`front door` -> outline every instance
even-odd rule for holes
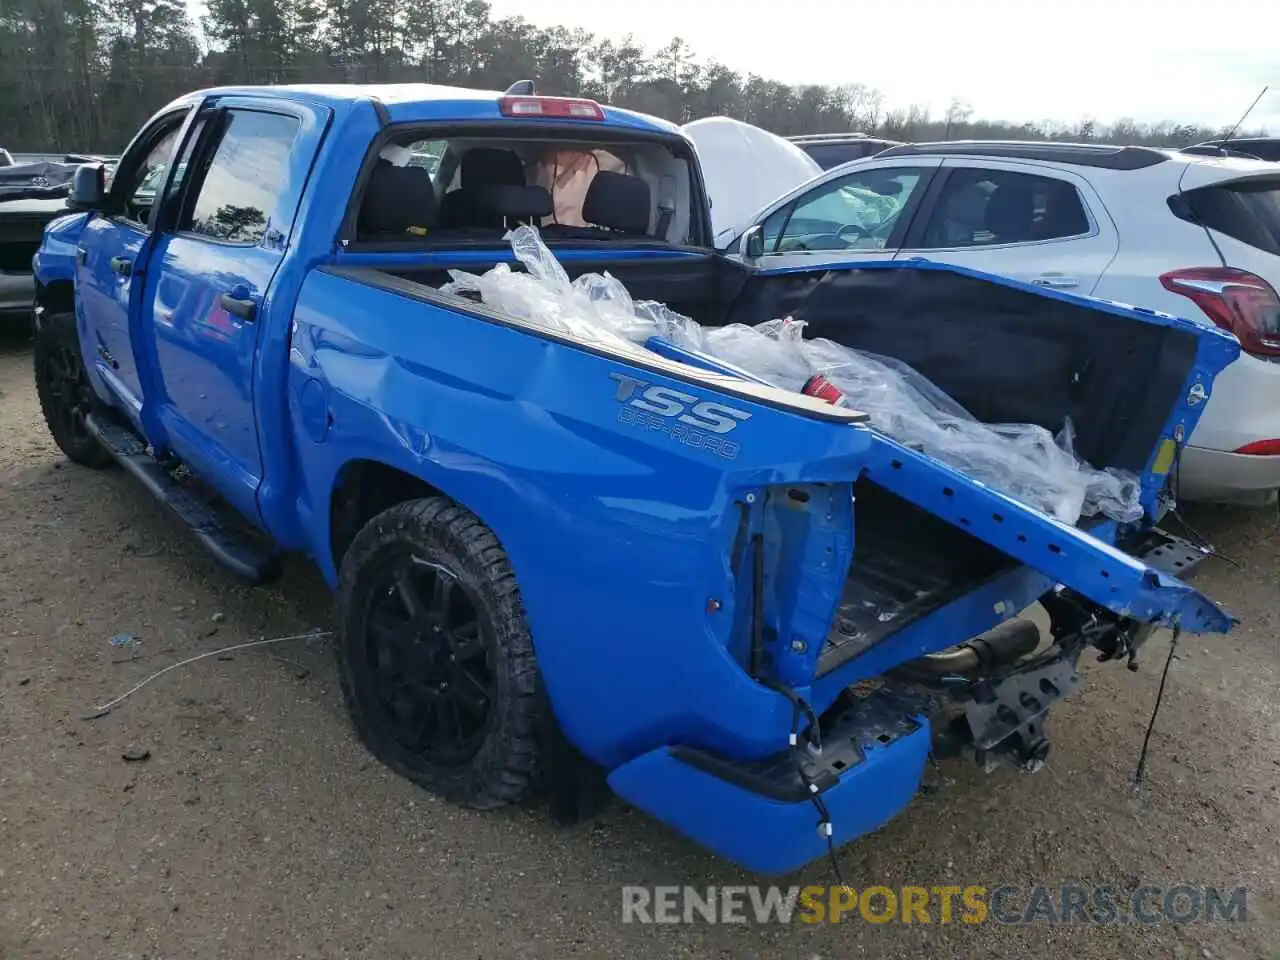
[[[138,424],[145,389],[134,352],[136,336],[130,319],[136,315],[151,233],[149,226],[154,199],[163,182],[189,111],[185,109],[161,118],[140,134],[122,158],[110,188],[111,214],[91,217],[78,244],[75,291],[85,365],[115,398],[116,405]]]
[[[305,176],[323,125],[312,112],[274,101],[219,100],[209,112],[194,153],[193,168],[173,221],[156,240],[144,298],[157,363],[157,415],[171,450],[209,482],[245,516],[257,518],[257,491],[262,471],[253,388],[261,320],[267,291],[284,255]]]

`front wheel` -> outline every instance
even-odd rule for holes
[[[526,793],[536,768],[543,699],[540,677],[514,574],[497,538],[474,515],[446,498],[435,497],[402,503],[374,517],[356,537],[342,561],[337,600],[337,659],[344,697],[360,739],[379,760],[430,791],[463,806],[487,810],[519,801]]]
[[[34,374],[37,393],[44,418],[55,443],[71,461],[90,468],[101,468],[112,464],[114,459],[89,431],[85,421],[94,403],[93,393],[82,360],[74,313],[56,313],[45,318],[35,338],[34,349]]]

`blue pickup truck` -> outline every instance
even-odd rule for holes
[[[380,760],[432,792],[472,808],[497,808],[539,791],[563,820],[589,815],[598,797],[616,794],[721,855],[764,874],[790,871],[883,824],[910,803],[931,753],[969,752],[982,763],[1038,769],[1046,753],[1045,712],[1077,687],[1082,652],[1131,663],[1156,625],[1205,634],[1229,630],[1232,618],[1176,576],[1200,554],[1155,528],[1169,504],[1169,476],[1217,375],[1239,351],[1232,337],[1169,317],[920,262],[768,268],[714,252],[706,193],[693,146],[670,124],[585,100],[416,85],[209,89],[164,107],[134,138],[109,179],[99,164],[77,169],[64,216],[50,223],[36,258],[35,379],[48,427],[65,456],[90,469],[121,464],[171,509],[218,559],[251,582],[269,579],[284,551],[309,555],[337,595],[335,643],[344,696],[358,734]],[[658,300],[708,326],[792,316],[817,335],[908,362],[983,420],[1059,426],[1071,416],[1081,457],[1141,477],[1144,520],[1059,522],[869,428],[861,413],[738,376],[693,353],[628,349],[546,328],[443,288],[455,268],[478,272],[513,259],[507,229],[531,221],[571,275],[608,270],[638,298]],[[592,162],[586,190],[552,201],[551,186]],[[1047,632],[1018,615],[1039,600],[1051,618]]]

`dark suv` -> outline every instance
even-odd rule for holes
[[[844,163],[870,156],[890,147],[901,145],[898,141],[870,137],[863,133],[835,133],[792,136],[788,139],[809,154],[825,171]]]

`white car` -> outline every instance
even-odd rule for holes
[[[1142,147],[1012,142],[951,142],[905,145],[833,169],[802,184],[717,238],[719,247],[746,259],[778,266],[805,264],[816,253],[829,262],[835,250],[850,261],[918,258],[958,265],[1047,287],[1139,306],[1222,327],[1240,339],[1243,354],[1216,379],[1213,394],[1181,457],[1177,492],[1183,499],[1262,504],[1274,501],[1280,485],[1280,220],[1280,165],[1258,160],[1206,157]]]

